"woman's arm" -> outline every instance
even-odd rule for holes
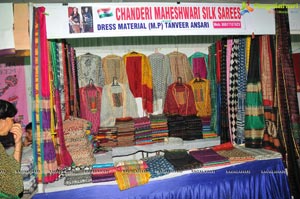
[[[13,155],[15,159],[19,162],[21,161],[22,149],[22,129],[20,124],[16,123],[15,123],[11,129],[10,132],[13,133],[14,136],[15,146],[14,154]]]

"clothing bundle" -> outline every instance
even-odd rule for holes
[[[134,119],[135,137],[135,144],[137,145],[152,144],[152,133],[150,124],[150,120],[149,118],[145,116],[146,117],[134,118],[133,121]]]
[[[171,116],[167,116],[168,124],[169,136],[172,137],[179,137],[185,140],[201,139],[203,137],[202,134],[202,125],[201,118],[195,115],[184,116],[178,115],[173,115]]]
[[[99,128],[98,132],[92,134],[93,152],[94,154],[103,153],[108,151],[111,150],[112,147],[116,147],[117,145],[117,128],[113,127],[101,127],[103,128]]]
[[[95,158],[93,154],[93,148],[91,143],[88,139],[88,137],[87,133],[91,131],[87,130],[90,128],[91,124],[86,120],[79,118],[71,117],[65,121],[64,120],[63,125],[65,140],[66,145],[69,152],[75,165],[77,166],[84,165],[90,165],[95,163]]]
[[[149,180],[151,176],[150,172],[146,170],[148,167],[144,160],[129,160],[127,161],[119,162],[115,164],[116,165],[114,166],[118,168],[114,175],[116,179],[118,186],[120,190],[123,190],[142,185],[148,183]]]
[[[135,131],[133,118],[127,117],[129,118],[122,118],[116,119],[116,124],[115,126],[118,130],[117,134],[117,138],[118,146],[133,146],[135,142],[134,139],[134,135],[135,135],[134,131]]]
[[[65,177],[64,181],[64,185],[75,185],[80,184],[91,183],[92,182],[91,171],[91,166],[72,166],[67,168],[66,167],[64,175]]]
[[[159,142],[163,142],[164,140],[164,138],[168,137],[168,123],[167,118],[164,114],[161,114],[157,115],[151,115],[149,116],[150,120],[150,124],[152,133],[152,142],[154,143]]]
[[[105,163],[101,164],[96,164],[92,165],[92,182],[95,183],[111,181],[114,181],[115,179],[114,173],[117,171],[117,168],[113,166],[115,165],[112,163]]]

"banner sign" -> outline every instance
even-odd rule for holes
[[[263,8],[254,8],[246,3],[240,4],[193,3],[88,3],[71,3],[67,4],[35,4],[34,7],[44,6],[46,10],[47,35],[48,39],[61,38],[100,37],[148,36],[188,35],[238,35],[263,34],[275,34],[275,23],[274,14]]]

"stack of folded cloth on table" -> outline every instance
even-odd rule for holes
[[[222,156],[228,158],[231,164],[243,162],[251,161],[255,160],[254,156],[250,154],[245,151],[240,150],[240,149],[235,147],[231,142],[226,142],[228,143],[225,143],[212,147],[212,149]]]
[[[34,173],[33,164],[33,159],[31,146],[27,146],[29,147],[23,147],[21,165],[21,171],[20,169],[23,178],[24,192],[24,194],[31,194],[36,190],[37,186],[36,177],[36,173]]]
[[[117,145],[117,128],[113,127],[100,127],[97,133],[93,133],[92,138],[93,146],[94,150],[93,151],[94,154],[104,153],[108,151],[111,151],[112,147],[116,147]]]
[[[150,119],[152,135],[152,142],[155,143],[160,142],[164,142],[164,139],[169,136],[168,125],[167,117],[163,114],[158,114],[160,115],[150,115]]]
[[[144,117],[136,118],[132,119],[134,120],[135,136],[135,145],[139,145],[152,144],[152,133],[150,123],[150,119],[146,116]]]
[[[243,151],[251,155],[256,159],[254,160],[263,160],[267,159],[282,158],[282,157],[281,153],[274,151],[261,148],[259,149],[250,148],[246,148],[245,145],[236,145],[235,147],[238,149]]]
[[[203,165],[203,167],[209,167],[226,165],[230,164],[229,160],[225,157],[220,155],[212,149],[210,148],[201,148],[199,149],[193,149],[189,150],[189,154],[193,157]]]
[[[186,132],[185,133],[186,128],[185,126],[186,124],[184,120],[184,117],[179,115],[170,116],[167,116],[168,124],[169,136],[172,137],[179,137],[183,139],[184,139]]]
[[[158,155],[144,159],[144,160],[148,166],[147,171],[149,171],[151,175],[151,178],[155,178],[161,176],[166,175],[170,173],[175,171],[175,169],[173,165],[168,161],[167,160],[164,156]]]
[[[114,181],[115,179],[114,173],[115,173],[117,168],[116,167],[115,168],[113,163],[105,163],[101,164],[96,164],[92,165],[92,182],[95,183],[101,182]]]
[[[90,124],[91,123],[86,120],[79,118],[74,117],[70,117],[70,118],[66,120],[63,122],[63,126],[65,141],[66,146],[72,158],[73,162],[76,166],[85,165],[91,165],[95,163],[95,158],[93,154],[93,150],[92,143],[89,141],[87,133],[88,133],[90,128]]]
[[[206,116],[208,117],[201,117],[202,123],[202,132],[204,140],[206,138],[212,138],[217,137],[217,135],[215,131],[214,133],[211,129],[211,116]]]
[[[117,138],[118,146],[131,146],[135,145],[134,138],[134,130],[135,132],[133,118],[129,117],[125,117],[127,118],[117,118],[115,124],[115,126],[118,130],[117,134]]]
[[[188,140],[201,139],[203,138],[202,131],[202,123],[201,118],[195,115],[191,115],[189,116],[184,116],[184,118],[186,125],[185,124],[186,130],[186,134],[184,138],[183,136],[183,139]]]
[[[148,183],[149,180],[151,176],[150,172],[146,170],[148,167],[145,161],[141,160],[126,160],[128,161],[124,161],[115,163],[116,170],[115,175],[115,176],[119,189],[122,190],[128,189],[134,187]]]
[[[189,154],[188,154],[187,150],[183,149],[175,149],[173,150],[168,150],[164,151],[164,158],[171,163],[176,171],[180,171],[192,169],[201,168],[202,166],[202,164]]]
[[[92,168],[91,166],[72,166],[64,169],[64,175],[65,179],[64,181],[64,185],[73,185],[90,183],[92,182],[92,178],[91,174]]]

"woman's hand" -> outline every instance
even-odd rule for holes
[[[15,145],[22,144],[22,129],[21,124],[17,123],[14,123],[10,131],[14,136]]]
[[[22,147],[22,128],[20,124],[18,123],[14,123],[10,131],[14,136],[15,146],[14,154],[13,155],[15,159],[19,162],[21,161]]]

